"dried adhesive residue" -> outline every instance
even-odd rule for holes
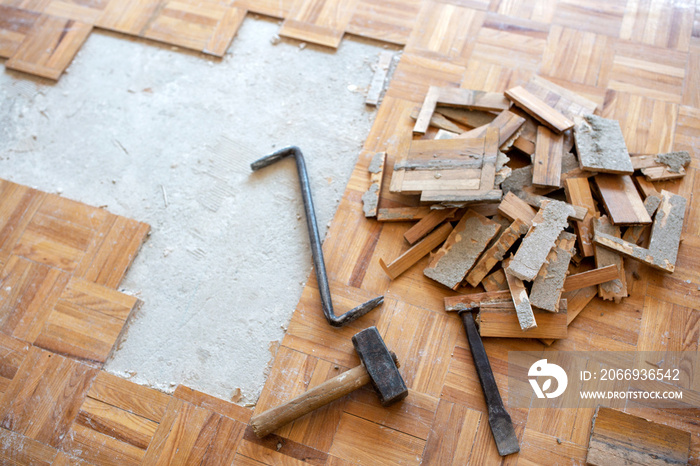
[[[366,217],[373,211],[376,210],[378,203],[378,198],[377,193],[379,190],[379,186],[377,183],[373,183],[370,187],[362,196],[363,207],[363,211]]]
[[[516,307],[516,312],[520,325],[523,330],[529,329],[537,326],[532,311],[529,301],[521,301]]]
[[[382,153],[379,153],[375,154],[370,163],[368,170],[371,173],[379,173],[382,169],[383,161],[383,157]]]
[[[574,127],[576,146],[582,167],[596,168],[607,171],[632,173],[634,171],[618,120],[607,119],[594,115],[586,115],[581,122]]]
[[[659,163],[663,164],[667,166],[669,172],[678,173],[680,172],[681,168],[685,167],[690,164],[691,160],[690,154],[686,151],[678,151],[674,152],[659,154],[657,155],[655,161]]]

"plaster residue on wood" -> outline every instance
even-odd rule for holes
[[[598,293],[601,298],[605,300],[614,300],[618,302],[623,298],[627,297],[627,289],[626,276],[624,272],[624,264],[622,258],[619,253],[614,252],[600,246],[596,245],[594,249],[596,267],[600,268],[610,265],[614,265],[618,268],[619,274],[619,278],[603,283],[598,286]],[[600,232],[612,236],[620,238],[620,228],[612,224],[606,215],[599,218],[594,218],[593,223],[594,234]]]
[[[542,268],[534,281],[529,297],[533,306],[552,312],[559,312],[559,302],[570,262],[574,251],[574,245],[576,236],[570,233],[563,231],[560,235],[555,246],[548,255],[547,262]]]
[[[594,115],[588,115],[578,120],[574,128],[575,142],[581,168],[594,171],[624,174],[632,174],[634,170],[630,158],[618,120],[607,119]]]
[[[655,161],[659,163],[663,164],[667,166],[668,171],[675,173],[680,173],[683,168],[690,164],[691,160],[690,154],[686,151],[677,151],[675,152],[663,153],[657,155]]]
[[[548,254],[562,230],[568,225],[568,218],[572,213],[572,207],[564,202],[549,200],[541,209],[533,221],[532,226],[523,240],[507,271],[510,274],[522,280],[532,281],[537,275],[540,269],[545,262]]]

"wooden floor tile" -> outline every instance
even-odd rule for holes
[[[352,34],[401,45],[406,44],[413,29],[420,10],[421,0],[358,0],[354,13],[347,27],[346,32]]]
[[[338,47],[353,14],[358,0],[299,0],[283,24],[279,35],[334,48]]]
[[[224,55],[243,20],[247,10],[228,7],[225,2],[220,2],[213,0],[202,2],[191,0],[169,0],[159,9],[142,35],[147,38],[199,51],[220,57]]]
[[[10,385],[12,381],[27,355],[29,351],[30,345],[24,342],[0,333],[0,393],[4,393]]]
[[[255,13],[277,18],[284,18],[288,17],[298,0],[233,0],[233,7],[249,11]]]
[[[5,64],[6,68],[25,72],[50,79],[57,80],[68,66],[92,30],[92,25],[74,20],[46,15],[42,15],[36,22],[16,51]]]
[[[45,14],[75,20],[88,24],[94,24],[99,19],[110,0],[49,0],[43,12]]]
[[[669,3],[650,0],[635,0],[627,2],[619,36],[623,39],[670,49],[688,51],[693,25],[693,16],[695,4],[692,0],[682,0]]]
[[[23,435],[0,428],[0,462],[3,464],[18,465],[49,466],[53,464],[57,454],[57,450],[42,443],[28,438]]]
[[[700,107],[700,91],[693,81],[694,80],[686,79],[684,85],[682,103],[696,108]],[[700,46],[694,44],[690,49],[688,56],[688,61],[686,67],[686,76],[697,76],[700,71]]]
[[[407,52],[418,52],[428,56],[433,56],[438,59],[446,59],[454,63],[465,62],[470,53],[474,43],[477,31],[481,28],[485,17],[485,12],[473,9],[435,1],[425,1],[418,17],[418,23],[414,28],[406,47]]]
[[[629,153],[652,154],[663,153],[671,150],[678,111],[678,106],[670,102],[666,102],[628,93],[609,90],[607,94],[605,103],[602,110],[602,117],[619,120]]]
[[[435,420],[432,424],[432,429],[422,459],[428,464],[441,464],[464,465],[469,464],[473,445],[480,422],[486,422],[481,412],[469,409],[461,405],[441,400],[437,411]]]
[[[165,415],[159,425],[144,457],[143,462],[147,464],[231,464],[235,455],[235,451],[238,443],[242,437],[245,425],[241,423],[175,398],[172,398]]]
[[[87,396],[94,399],[149,420],[159,424],[163,417],[170,402],[171,397],[157,390],[142,386],[100,370],[89,391]]]
[[[521,445],[521,451],[518,456],[519,458],[518,464],[562,464],[566,463],[581,464],[585,463],[587,448],[585,445],[579,445],[564,441],[554,436],[543,434],[531,429],[525,429]]]
[[[27,225],[44,200],[46,194],[36,190],[4,180],[0,180],[0,260],[6,263],[16,244]]]
[[[70,275],[57,269],[16,256],[12,256],[0,273],[0,330],[6,334],[27,342],[31,343],[35,340],[68,282]]]
[[[95,24],[98,27],[114,31],[138,36],[144,32],[153,16],[158,10],[162,4],[162,0],[143,2],[139,0],[111,0]]]
[[[273,434],[269,435],[262,439],[258,439],[250,426],[245,431],[238,450],[238,454],[234,463],[246,465],[251,464],[256,464],[275,465],[279,464],[290,465],[302,465],[306,464],[319,465],[327,464],[328,454],[298,443]]]
[[[694,150],[700,143],[700,109],[694,107],[680,106],[678,109],[678,115],[674,135],[673,150],[685,150],[692,154]],[[694,168],[700,168],[700,157],[693,156],[690,166]]]
[[[14,55],[41,14],[34,12],[0,4],[0,57],[4,58],[8,58]]]
[[[484,62],[535,72],[538,68],[544,52],[549,29],[549,25],[532,21],[492,14],[487,14],[482,27],[478,34],[476,43],[469,58]]]
[[[468,89],[481,90],[488,92],[502,92],[518,85],[522,85],[530,79],[532,75],[532,71],[528,71],[515,67],[512,68],[505,65],[502,65],[470,59],[467,63],[466,69],[463,80],[460,87]]]
[[[107,360],[129,316],[139,304],[138,299],[109,288],[79,279],[74,278],[69,283],[55,304],[34,344],[41,348],[89,362],[101,364]]]
[[[543,55],[542,65],[539,71],[544,76],[553,77],[572,82],[593,86],[605,87],[607,83],[607,75],[606,70],[612,57],[612,46],[615,40],[611,37],[553,24],[549,32],[546,48]]]
[[[47,445],[57,448],[61,443],[78,413],[79,409],[85,398],[88,388],[97,373],[95,369],[70,359],[32,347],[3,396],[0,405],[0,426],[18,433]]]
[[[688,53],[624,42],[619,42],[614,47],[614,56],[609,74],[608,88],[618,91],[641,95],[651,98],[677,103],[681,103]]]
[[[423,102],[426,93],[431,85],[443,87],[458,87],[462,80],[464,72],[464,67],[453,63],[449,60],[440,60],[420,54],[407,52],[403,54],[395,71],[390,85],[384,99],[385,103],[387,97],[394,97],[419,104]]]
[[[358,464],[388,465],[393,464],[419,464],[423,450],[425,446],[425,441],[416,438],[357,417],[350,414],[343,414],[331,448],[329,453],[334,456]],[[371,449],[367,449],[366,445],[373,445]]]
[[[230,402],[216,398],[212,396],[184,386],[180,384],[173,394],[174,397],[182,400],[199,407],[205,408],[234,420],[247,424],[252,416],[252,410]]]
[[[626,0],[592,0],[585,2],[580,2],[576,0],[560,0],[555,9],[553,23],[589,32],[606,35],[618,38],[627,2]]]
[[[496,11],[501,15],[527,19],[543,23],[551,23],[553,19],[556,10],[557,0],[500,0]]]

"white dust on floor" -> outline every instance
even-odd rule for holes
[[[336,53],[286,40],[274,45],[279,22],[248,17],[223,61],[173,48],[106,33],[93,33],[65,75],[56,85],[11,72],[0,73],[0,176],[149,223],[153,230],[120,288],[144,301],[106,370],[134,381],[168,391],[180,383],[228,400],[242,389],[242,403],[254,402],[260,394],[270,358],[269,342],[280,341],[312,267],[295,164],[290,159],[251,175],[249,163],[276,148],[291,144],[300,146],[306,156],[321,230],[325,233],[376,113],[363,102],[381,45],[346,38]]]

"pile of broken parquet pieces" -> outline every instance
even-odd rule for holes
[[[446,310],[479,309],[478,323],[482,337],[540,338],[547,343],[566,337],[568,325],[595,295],[618,302],[627,296],[623,255],[669,274],[674,271],[687,199],[663,190],[659,193],[651,182],[682,177],[691,158],[687,152],[629,155],[618,121],[595,116],[596,103],[539,77],[500,94],[452,88],[430,87],[421,108],[415,111],[414,137],[397,151],[390,184],[390,192],[419,196],[422,207],[380,209],[382,179],[387,171],[385,153],[376,154],[370,165],[371,187],[363,196],[365,215],[381,221],[420,220],[403,235],[411,247],[389,263],[379,260],[384,270],[393,280],[439,246],[423,274],[451,289],[469,292],[481,284],[487,292],[445,297]],[[512,170],[510,162],[528,158],[532,163]]]

